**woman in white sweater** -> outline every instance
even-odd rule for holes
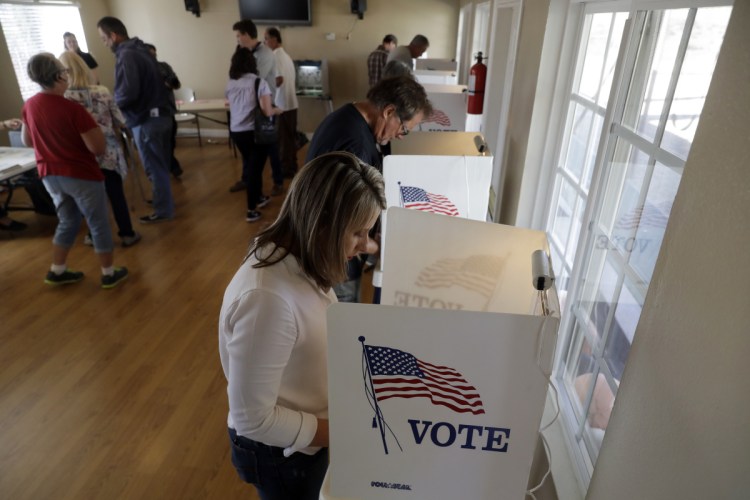
[[[328,463],[327,331],[326,308],[338,300],[330,287],[347,279],[347,261],[362,253],[374,253],[378,246],[367,235],[385,206],[384,186],[381,174],[349,153],[337,152],[323,155],[309,162],[295,177],[276,221],[260,233],[225,292],[219,323],[219,348],[223,370],[228,382],[229,411],[228,420],[233,462],[241,478],[255,485],[262,500],[317,499]]]

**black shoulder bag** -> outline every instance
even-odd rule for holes
[[[260,103],[259,86],[260,78],[258,77],[255,81],[255,89],[257,104],[253,112],[254,116],[254,142],[257,144],[261,144],[265,145],[277,142],[278,134],[278,124],[275,116],[268,117],[263,114]]]

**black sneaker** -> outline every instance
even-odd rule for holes
[[[249,222],[254,222],[260,219],[261,218],[261,214],[259,211],[255,210],[249,210],[248,212],[247,210],[246,221]]]
[[[257,204],[257,208],[262,208],[266,206],[271,202],[270,197],[266,196],[261,196]]]
[[[144,216],[140,217],[139,220],[142,224],[151,224],[169,221],[172,220],[172,217],[166,217],[160,216],[156,214],[151,214]]]
[[[125,280],[128,276],[128,272],[127,268],[123,267],[115,267],[113,275],[102,275],[101,278],[102,288],[108,289],[116,287],[120,283]]]
[[[46,284],[54,286],[76,283],[82,280],[84,276],[83,272],[72,271],[68,269],[61,274],[57,274],[52,271],[48,272],[44,282]]]
[[[229,192],[231,193],[238,192],[246,190],[246,184],[241,180],[239,181],[238,181],[230,187]]]

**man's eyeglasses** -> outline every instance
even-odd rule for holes
[[[408,135],[410,131],[409,130],[405,125],[401,117],[399,115],[400,128],[399,135],[402,136],[406,136]]]

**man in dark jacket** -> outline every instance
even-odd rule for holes
[[[175,107],[169,96],[171,92],[164,83],[158,63],[145,46],[143,42],[137,38],[129,38],[125,26],[119,19],[112,17],[104,17],[96,24],[103,43],[113,51],[116,57],[114,98],[132,132],[147,174],[152,183],[154,213],[141,217],[140,222],[146,224],[171,220],[174,216],[174,205],[170,183],[171,144],[172,124]]]

